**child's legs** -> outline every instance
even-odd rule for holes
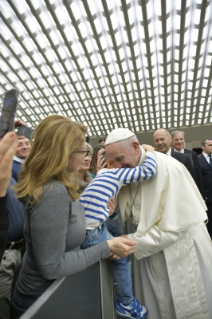
[[[131,265],[130,256],[122,258],[118,260],[113,260],[113,267],[116,280],[117,284],[117,289],[116,294],[117,292],[117,297],[121,303],[125,304],[129,304],[133,301],[132,280]]]
[[[133,300],[132,282],[131,265],[130,256],[122,258],[118,260],[112,260],[114,273],[116,279],[117,285],[117,297],[121,303],[128,304],[132,302]],[[86,232],[86,236],[84,242],[81,246],[82,249],[87,248],[97,244],[105,240],[108,240],[113,238],[113,236],[109,233],[105,224],[103,223],[101,227],[102,228],[96,228],[93,230],[87,230]]]
[[[119,223],[116,220],[108,219],[105,222],[105,223],[109,232],[113,237],[117,237],[121,235],[122,235]]]
[[[114,237],[109,233],[105,224],[103,223],[99,229],[99,227],[92,230],[86,230],[86,234],[85,239],[81,247],[83,249],[93,246],[103,241],[108,240]]]

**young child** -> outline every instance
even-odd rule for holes
[[[107,161],[107,168],[100,170],[95,178],[87,187],[82,194],[80,201],[84,207],[86,222],[86,235],[84,243],[80,247],[85,248],[95,245],[104,240],[108,240],[112,238],[112,236],[108,231],[105,222],[109,216],[108,200],[113,197],[116,198],[121,187],[130,183],[144,181],[154,176],[156,172],[156,156],[154,153],[154,148],[148,145],[142,145],[146,151],[146,157],[142,166],[138,166],[135,168],[115,168],[114,163],[110,160]],[[130,256],[114,260],[113,261],[113,267],[117,285],[117,294],[116,311],[119,316],[126,318],[146,318],[148,314],[148,310],[133,296],[132,285],[131,267]]]

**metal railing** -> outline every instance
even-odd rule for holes
[[[83,319],[115,319],[116,315],[114,309],[114,286],[112,264],[109,260],[103,260],[84,270],[73,275],[56,280],[54,282],[41,296],[25,313],[20,319],[70,319],[74,318]]]

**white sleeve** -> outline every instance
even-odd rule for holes
[[[128,234],[128,237],[133,240],[137,242],[137,249],[135,253],[134,253],[136,258],[139,259],[150,256],[170,246],[176,242],[180,237],[184,236],[187,231],[187,227],[185,230],[173,231],[161,231],[156,225],[152,227],[142,236],[140,238],[135,231],[135,233]]]

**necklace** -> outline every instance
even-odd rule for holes
[[[132,202],[130,209],[131,209],[131,218],[133,216],[132,212],[132,208],[134,204],[139,191],[140,186],[140,182],[139,181],[136,189],[135,195]]]

